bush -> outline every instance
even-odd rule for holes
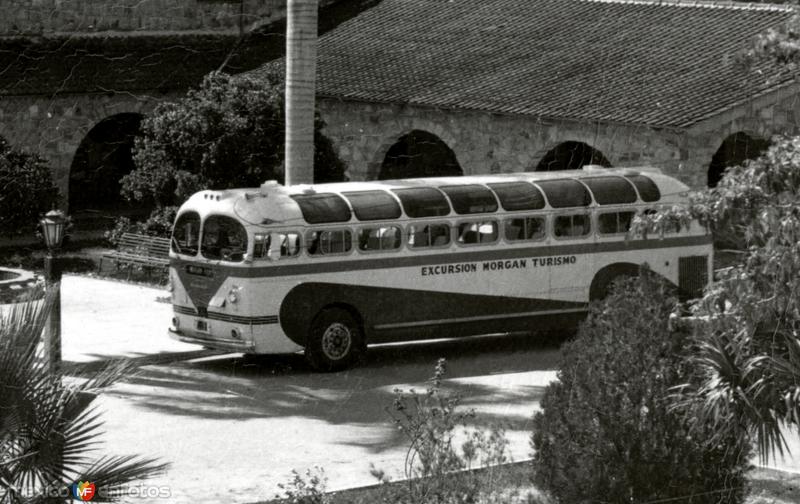
[[[0,199],[0,234],[8,237],[31,233],[36,230],[40,216],[55,207],[59,200],[58,189],[54,186],[49,168],[40,156],[11,148],[4,139],[0,138],[0,184],[3,188],[3,195]]]
[[[445,359],[438,359],[431,385],[424,393],[395,391],[395,398],[389,412],[398,428],[407,437],[409,444],[404,469],[407,484],[387,489],[387,502],[410,503],[434,503],[489,502],[495,490],[490,473],[478,474],[468,470],[476,466],[493,466],[508,462],[506,432],[497,425],[486,432],[479,430],[469,430],[467,421],[475,416],[472,410],[460,411],[461,395],[442,391],[442,384],[446,371]],[[455,442],[455,436],[460,429],[468,435],[458,450]],[[390,482],[383,472],[373,468],[373,475],[384,483]]]
[[[178,207],[174,206],[169,206],[155,209],[148,218],[148,219],[142,222],[135,222],[124,216],[117,218],[114,227],[105,233],[105,238],[113,245],[117,244],[123,233],[132,233],[163,237],[170,237],[172,228]]]
[[[745,473],[748,469],[751,449],[745,437],[731,425],[718,426],[711,422],[698,422],[675,407],[675,387],[696,380],[688,357],[694,349],[690,331],[671,330],[669,318],[676,305],[659,284],[645,276],[620,282],[602,304],[595,305],[574,341],[565,344],[557,382],[548,385],[541,403],[542,411],[535,414],[532,442],[535,451],[534,482],[562,503],[668,501],[673,502],[742,503],[745,493]]]

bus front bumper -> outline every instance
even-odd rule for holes
[[[206,347],[244,353],[253,353],[255,349],[255,343],[231,338],[210,338],[194,335],[189,335],[178,329],[170,328],[168,332],[171,338],[182,342],[199,345]]]

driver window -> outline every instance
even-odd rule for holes
[[[243,226],[234,219],[223,216],[210,216],[204,221],[203,228],[201,250],[202,256],[208,259],[241,262],[247,250],[247,235]]]

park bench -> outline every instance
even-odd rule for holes
[[[102,270],[103,259],[112,260],[118,269],[122,266],[128,266],[130,275],[130,268],[139,266],[149,275],[151,270],[161,270],[165,272],[169,264],[169,254],[170,242],[169,238],[159,237],[130,233],[124,233],[118,241],[116,250],[102,255],[98,269]]]

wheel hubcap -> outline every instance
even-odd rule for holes
[[[346,325],[336,322],[328,326],[322,337],[322,351],[330,360],[339,360],[345,357],[349,352],[352,342],[352,337],[350,329]]]

